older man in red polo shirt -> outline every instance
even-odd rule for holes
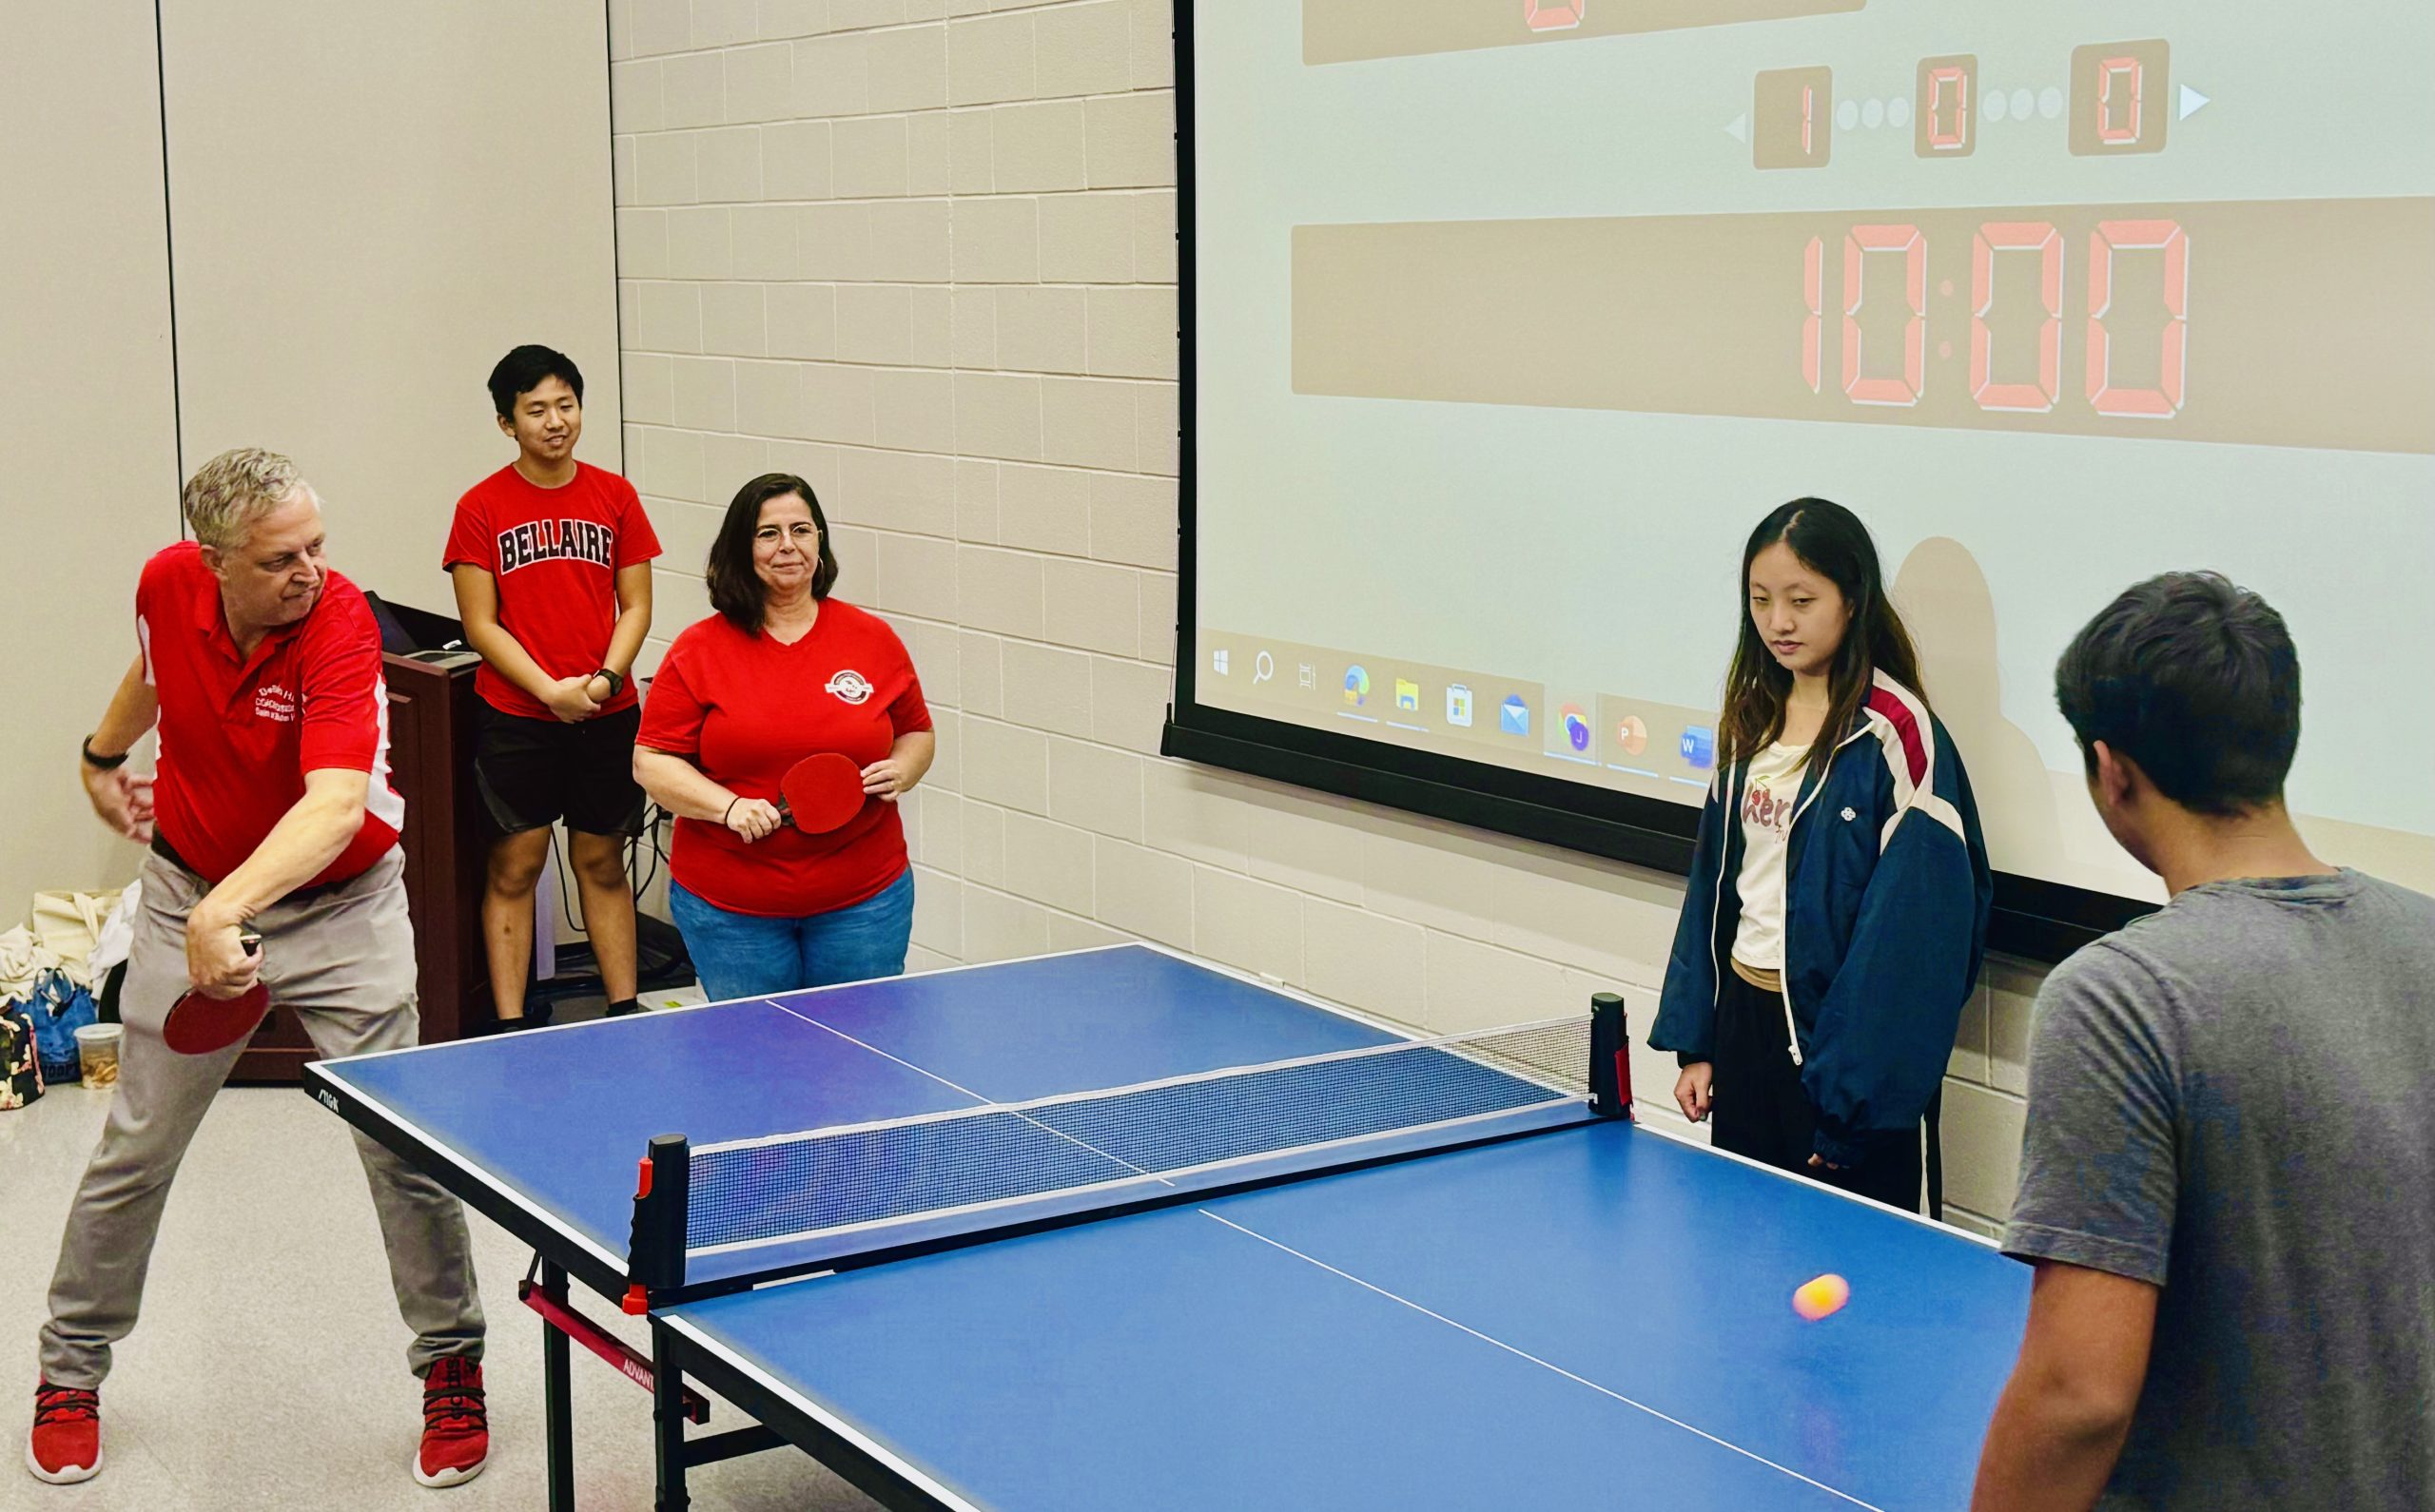
[[[151,843],[122,1006],[127,1031],[117,1094],[68,1222],[40,1342],[41,1376],[27,1459],[33,1475],[54,1484],[89,1479],[101,1465],[99,1390],[114,1343],[132,1329],[168,1186],[198,1125],[244,1046],[186,1056],[163,1043],[169,1004],[189,986],[228,998],[262,980],[299,1015],[321,1056],[332,1057],[413,1045],[419,1037],[414,949],[398,843],[404,805],[389,781],[386,702],[377,628],[361,592],[325,565],[320,500],[284,456],[246,448],[214,457],[185,487],[182,505],[196,540],[166,548],[146,565],[136,595],[139,653],[83,753],[82,778],[97,813],[119,833]],[[400,1313],[414,1333],[408,1365],[424,1382],[424,1433],[411,1472],[426,1486],[460,1484],[486,1464],[488,1437],[479,1367],[484,1332],[463,1213],[454,1197],[359,1134]],[[162,734],[156,777],[125,771],[127,750],[157,722]],[[244,931],[262,937],[259,955],[240,944]]]

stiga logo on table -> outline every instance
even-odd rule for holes
[[[860,706],[871,696],[874,688],[861,673],[852,669],[845,669],[835,673],[826,686],[826,690],[849,705]]]

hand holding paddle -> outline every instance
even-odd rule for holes
[[[747,843],[755,843],[775,832],[785,821],[777,805],[767,801],[739,795],[730,802],[721,818],[722,825]]]
[[[830,832],[845,824],[860,811],[866,796],[864,770],[843,753],[822,752],[798,760],[781,779],[779,798],[774,805],[758,799],[740,797],[730,802],[721,823],[747,843],[757,842],[787,824],[808,835]]]
[[[807,834],[833,832],[860,812],[866,796],[863,769],[843,753],[826,752],[807,757],[790,767],[782,780],[778,808],[783,819]]]
[[[164,1026],[164,1041],[176,1053],[192,1056],[213,1054],[250,1037],[270,1008],[269,989],[259,978],[261,936],[240,932],[236,941],[249,968],[242,974],[218,973],[234,980],[214,980],[213,986],[234,986],[230,996],[215,996],[198,983],[175,999]],[[194,969],[196,951],[190,923],[189,956],[190,972]]]

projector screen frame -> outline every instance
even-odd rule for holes
[[[1179,366],[1179,551],[1174,698],[1161,731],[1160,754],[1647,868],[1687,876],[1699,808],[1208,707],[1197,702],[1197,334],[1194,0],[1175,0],[1173,31],[1177,202]],[[2051,963],[2156,907],[2151,901],[1997,871],[1988,947],[2023,959]]]

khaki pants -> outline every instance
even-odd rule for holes
[[[109,1369],[111,1345],[133,1329],[157,1231],[172,1179],[204,1114],[244,1047],[191,1057],[167,1050],[161,1035],[169,1005],[187,984],[184,946],[186,916],[208,890],[201,879],[156,856],[147,863],[121,1008],[126,1029],[119,1085],[101,1139],[71,1207],[49,1295],[50,1317],[39,1335],[41,1374],[56,1385],[96,1389]],[[399,850],[393,849],[363,874],[323,894],[280,901],[251,922],[263,940],[263,975],[275,1002],[294,1008],[322,1057],[411,1046],[418,1040],[414,947]],[[407,1364],[419,1378],[441,1356],[480,1357],[484,1329],[462,1211],[454,1196],[360,1133],[355,1136],[383,1233],[398,1308],[414,1336]]]

